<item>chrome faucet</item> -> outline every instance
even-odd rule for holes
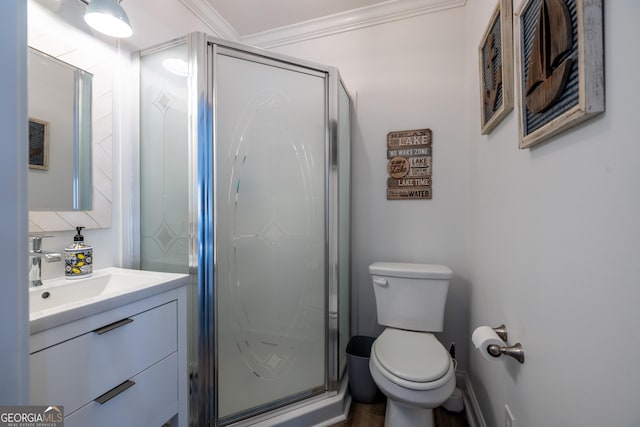
[[[51,252],[42,250],[42,239],[46,237],[51,237],[53,236],[32,235],[30,236],[31,244],[31,248],[29,251],[29,281],[30,287],[42,286],[41,273],[41,263],[43,256],[46,262],[50,262],[61,261],[62,257],[60,253]]]

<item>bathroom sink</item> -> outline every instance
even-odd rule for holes
[[[184,285],[188,280],[188,275],[184,274],[142,271],[117,268],[113,267],[94,271],[93,275],[87,278],[70,280],[63,278],[43,280],[43,286],[29,289],[30,332],[33,333],[69,322],[104,311]]]

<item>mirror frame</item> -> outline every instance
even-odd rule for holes
[[[53,57],[93,74],[92,113],[92,150],[93,206],[92,211],[29,211],[29,233],[74,230],[76,226],[82,226],[88,229],[110,228],[112,224],[113,187],[112,183],[113,175],[113,96],[114,66],[118,61],[116,48],[66,22],[35,1],[29,0],[28,11],[28,45]],[[80,14],[83,9],[78,6]]]

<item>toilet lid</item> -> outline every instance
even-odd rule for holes
[[[442,378],[450,367],[451,361],[449,354],[438,340],[430,333],[417,332],[388,328],[376,339],[374,347],[375,355],[381,365],[392,374],[407,381],[418,382],[430,382]]]

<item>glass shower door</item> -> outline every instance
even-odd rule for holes
[[[224,424],[325,390],[326,376],[326,224],[326,74],[312,70],[221,48],[215,48],[214,66],[214,141],[216,277],[217,383],[218,419]]]

